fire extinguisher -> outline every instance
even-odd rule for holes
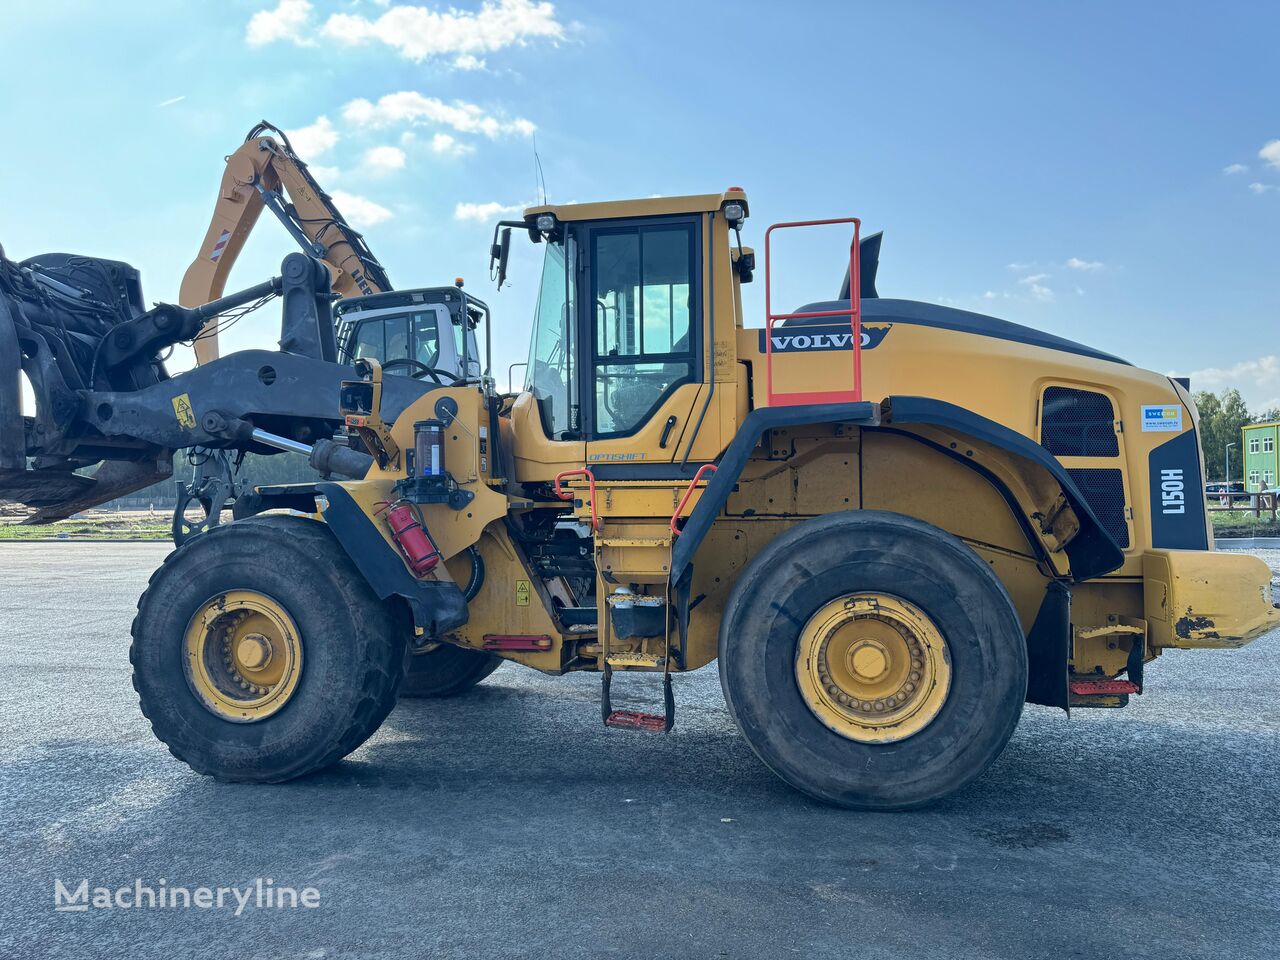
[[[440,554],[427,532],[414,506],[406,501],[401,500],[388,505],[386,519],[393,538],[404,555],[413,574],[420,578],[432,571],[440,562]]]

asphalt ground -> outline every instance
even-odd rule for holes
[[[1272,958],[1280,956],[1280,632],[1236,652],[1169,652],[1148,670],[1148,692],[1122,711],[1061,712],[1029,705],[1008,749],[984,778],[923,813],[876,815],[830,809],[794,793],[760,765],[727,716],[714,667],[677,679],[678,726],[667,736],[602,729],[594,677],[551,678],[508,665],[462,699],[403,702],[369,743],[331,770],[285,786],[221,785],[194,774],[153,739],[129,682],[128,631],[137,596],[167,548],[160,544],[0,544],[0,957],[665,957],[1012,958],[1049,957]],[[312,887],[315,908],[267,908],[254,890],[239,916],[231,893],[223,909],[114,907],[55,912],[56,881],[73,891],[82,879],[95,887]]]

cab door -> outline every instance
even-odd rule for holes
[[[671,466],[695,409],[704,376],[702,261],[703,217],[695,215],[585,224],[578,232],[582,257],[579,315],[582,323],[580,397],[583,433],[587,441],[587,463],[599,478],[633,479],[672,475]]]

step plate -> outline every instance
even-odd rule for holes
[[[1070,693],[1079,696],[1137,694],[1139,690],[1136,684],[1127,680],[1085,680],[1081,681],[1070,681]]]
[[[666,717],[662,715],[624,710],[614,710],[607,715],[604,721],[606,726],[621,728],[636,729],[654,732],[662,732],[668,729]]]

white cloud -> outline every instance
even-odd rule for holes
[[[327,116],[321,115],[311,124],[305,127],[286,131],[286,135],[295,152],[305,161],[322,154],[331,149],[339,141],[339,134]]]
[[[350,101],[343,108],[343,118],[355,126],[382,127],[401,123],[446,126],[462,133],[481,134],[491,139],[506,134],[531,136],[536,129],[534,124],[524,118],[500,119],[488,113],[478,105],[459,100],[447,104],[437,98],[425,96],[415,91],[403,91],[381,96],[376,104],[362,98]]]
[[[406,157],[405,151],[398,147],[392,146],[377,146],[366,151],[363,160],[365,166],[373,172],[381,174],[386,174],[402,169],[405,165]]]
[[[182,95],[170,98],[169,98],[155,105],[159,108],[165,108],[176,104],[186,99],[186,95]]]
[[[430,148],[435,154],[461,156],[474,152],[474,147],[468,144],[458,142],[455,138],[446,133],[438,132],[432,138]]]
[[[1253,182],[1248,185],[1249,190],[1256,194],[1260,195],[1275,189],[1274,185],[1265,184],[1258,182]]]
[[[298,45],[311,45],[312,41],[304,35],[312,10],[310,0],[281,0],[275,9],[259,11],[252,16],[247,26],[245,40],[251,46],[261,46],[286,39]]]
[[[1215,392],[1234,387],[1240,391],[1250,409],[1256,412],[1280,406],[1276,395],[1280,388],[1280,358],[1275,355],[1267,355],[1260,358],[1242,361],[1228,367],[1213,367],[1195,370],[1189,374],[1193,390],[1207,390]]]
[[[308,170],[320,185],[327,190],[327,186],[340,178],[341,172],[339,168],[334,166],[314,165],[308,164]]]
[[[489,221],[501,215],[515,213],[523,209],[523,205],[506,205],[499,202],[471,203],[467,202],[460,202],[455,207],[454,218],[461,221]]]
[[[1054,293],[1052,289],[1044,285],[1043,281],[1049,279],[1050,275],[1046,273],[1037,273],[1020,278],[1018,282],[1027,287],[1032,298],[1041,302],[1048,302],[1054,300]]]
[[[1232,163],[1223,168],[1222,173],[1226,175],[1235,175],[1249,171],[1246,165],[1238,163]]]
[[[378,42],[393,48],[404,57],[418,62],[435,57],[453,56],[453,66],[462,69],[475,69],[483,64],[478,55],[525,44],[532,39],[561,40],[564,36],[564,26],[557,21],[552,3],[527,0],[498,0],[483,3],[477,12],[449,9],[441,11],[422,6],[394,5],[375,19],[356,14],[338,13],[328,17],[321,31],[325,38],[338,44],[353,45]]]
[[[1103,269],[1105,264],[1100,261],[1088,261],[1075,257],[1071,257],[1066,262],[1066,266],[1071,269],[1086,271],[1098,271]]]
[[[355,227],[363,229],[379,224],[391,219],[394,215],[392,211],[362,196],[336,190],[331,193],[332,198],[347,220]]]
[[[989,289],[985,291],[983,295],[983,299],[989,300],[993,300],[997,298],[995,291]]]
[[[1268,142],[1259,150],[1258,154],[1259,158],[1263,160],[1270,166],[1274,168],[1280,169],[1280,139],[1275,139]]]

